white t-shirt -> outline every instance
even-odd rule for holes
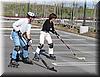
[[[33,25],[29,24],[29,19],[27,18],[23,18],[21,19],[20,19],[14,23],[13,24],[13,29],[17,31],[19,31],[20,30],[22,34],[25,32],[29,33],[30,35],[31,26]]]

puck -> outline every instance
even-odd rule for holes
[[[78,57],[78,59],[83,60],[85,60],[85,57]]]

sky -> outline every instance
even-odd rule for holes
[[[38,2],[36,3],[46,2],[54,2],[58,3],[63,1],[64,2],[70,2],[75,1],[80,2],[84,2],[85,0],[0,0],[0,1],[5,2],[30,2],[28,1],[33,2]],[[93,1],[96,2],[100,1],[100,0],[86,0],[88,3],[93,2]]]

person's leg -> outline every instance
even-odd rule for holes
[[[45,36],[45,34],[42,30],[40,36],[40,41],[39,45],[36,50],[33,60],[39,61],[40,50],[43,48],[44,44]]]
[[[53,44],[52,39],[49,33],[48,34],[47,32],[46,39],[48,42],[49,48],[49,52],[50,58],[54,59],[55,61],[56,57],[54,56],[53,49]]]
[[[16,62],[17,64],[18,54],[19,50],[20,52],[20,42],[19,37],[17,33],[18,32],[12,32],[12,37],[14,45],[14,48],[12,52],[11,58],[11,62],[15,64]]]
[[[27,42],[23,37],[21,39],[20,37],[21,48],[22,46],[22,51],[20,55],[22,57],[22,61],[25,63],[29,64],[33,64],[31,60],[29,58],[29,54]]]
[[[45,36],[45,32],[41,31],[40,37],[40,41],[39,45],[36,50],[36,51],[39,55],[41,49],[43,48],[44,44]]]

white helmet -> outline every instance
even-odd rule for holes
[[[35,14],[31,12],[29,12],[28,11],[27,16],[32,17],[34,18],[35,16]]]

